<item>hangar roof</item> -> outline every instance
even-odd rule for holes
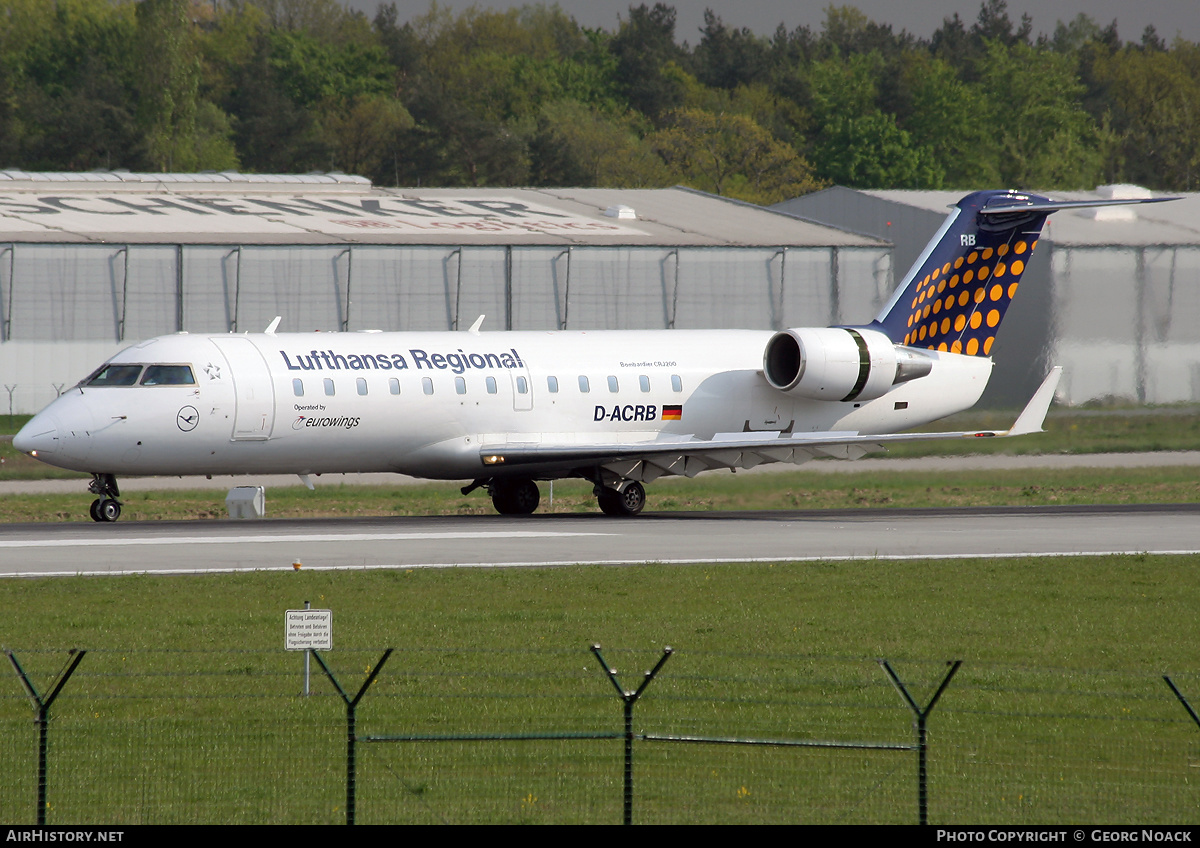
[[[38,173],[0,170],[0,242],[219,244],[408,244],[710,246],[882,247],[886,242],[806,221],[753,205],[687,189],[487,188],[475,189],[379,189],[363,178],[337,174],[289,175],[245,175],[236,173],[142,174],[124,172]]]
[[[1181,199],[1166,203],[1097,209],[1064,210],[1050,216],[1042,236],[1058,244],[1077,246],[1129,245],[1200,245],[1200,193],[1167,194]],[[944,214],[968,192],[951,191],[862,190],[862,194],[880,199]],[[1032,192],[1058,200],[1089,200],[1136,196],[1151,196],[1150,192],[1135,186],[1103,186],[1094,191],[1038,191]]]

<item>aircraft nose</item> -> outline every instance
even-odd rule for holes
[[[60,446],[60,437],[58,423],[48,415],[40,414],[33,417],[13,438],[13,446],[17,450],[30,455],[47,454],[54,453]]]

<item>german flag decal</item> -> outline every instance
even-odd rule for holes
[[[682,414],[682,405],[663,405],[662,420],[666,421],[675,420],[681,420]]]

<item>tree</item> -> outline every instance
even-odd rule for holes
[[[906,54],[900,77],[906,100],[897,119],[900,128],[908,132],[915,143],[930,150],[936,169],[942,173],[941,185],[948,188],[968,189],[1000,185],[995,134],[981,116],[989,114],[989,103],[978,87],[963,82],[949,64],[924,52],[914,51]]]
[[[617,79],[630,105],[655,122],[682,102],[682,88],[677,76],[671,73],[670,66],[683,65],[684,53],[674,42],[675,10],[661,2],[648,9],[644,4],[630,9],[629,20],[621,22],[619,29],[610,42],[610,49],[617,62]]]
[[[982,0],[976,22],[967,30],[956,12],[951,18],[944,19],[942,27],[933,34],[931,48],[934,55],[953,66],[965,81],[976,82],[979,78],[979,66],[987,54],[990,44],[995,43],[1011,48],[1019,44],[1029,45],[1032,31],[1032,20],[1027,14],[1022,16],[1020,27],[1015,30],[1008,14],[1006,0]]]
[[[999,173],[1004,185],[1016,188],[1090,188],[1096,184],[1102,171],[1097,126],[1079,103],[1084,88],[1077,75],[1071,58],[1021,43],[1008,47],[994,40],[980,64],[981,84],[990,104],[988,113],[978,117],[996,137]]]
[[[165,171],[183,171],[237,168],[238,160],[232,141],[230,121],[218,106],[199,97],[200,69],[199,46],[191,18],[189,0],[142,0],[136,8],[138,116],[153,167]]]
[[[129,46],[136,34],[134,9],[130,4],[114,5],[104,0],[79,0],[49,4],[36,0],[7,0],[0,10],[4,25],[0,27],[0,151],[8,164],[34,169],[146,168],[145,147],[135,116],[137,105]]]
[[[765,82],[770,66],[769,46],[766,41],[745,28],[739,30],[728,27],[710,10],[706,10],[704,15],[705,25],[701,31],[701,40],[692,57],[692,64],[697,78],[707,86],[726,89],[757,82]]]
[[[328,153],[320,138],[317,123],[305,104],[299,103],[290,96],[287,89],[278,79],[279,65],[271,61],[275,42],[265,30],[255,40],[253,50],[248,60],[231,75],[233,81],[227,101],[228,111],[234,118],[236,147],[244,166],[253,171],[281,173],[322,169],[328,161]]]
[[[352,42],[364,46],[372,41],[370,25],[362,13],[352,11],[336,0],[229,0],[235,12],[247,11],[252,8],[259,10],[269,22],[270,29],[280,31],[302,33],[333,46],[343,46]]]
[[[890,24],[877,24],[854,6],[826,7],[823,33],[816,47],[823,59],[873,53],[890,58],[913,46],[915,39],[905,31],[895,35]]]
[[[649,144],[641,139],[634,121],[629,118],[613,118],[582,102],[566,100],[547,104],[539,117],[537,130],[530,143],[532,183],[537,185],[619,187],[659,187],[671,184],[671,174]]]
[[[812,101],[812,158],[817,175],[841,185],[868,188],[939,188],[944,177],[931,150],[898,126],[894,115],[884,112],[878,105],[878,79],[885,62],[878,53],[815,62],[811,69]]]
[[[981,4],[980,11],[976,22],[971,29],[971,36],[977,47],[997,41],[1007,47],[1013,47],[1019,44],[1029,45],[1032,31],[1032,19],[1027,13],[1022,15],[1020,27],[1014,31],[1012,22],[1007,12],[1007,0],[985,0]]]
[[[1182,60],[1183,49],[1172,52],[1127,47],[1123,50],[1097,57],[1092,69],[1095,79],[1102,87],[1103,97],[1124,162],[1123,179],[1158,188],[1191,191],[1200,186],[1200,79]]]
[[[694,109],[682,109],[672,114],[670,126],[651,135],[648,139],[669,167],[683,181],[696,188],[761,204],[773,203],[815,190],[821,186],[813,177],[811,166],[790,147],[779,142],[751,119],[742,115],[714,114]]]
[[[359,95],[347,100],[335,99],[326,102],[321,110],[323,117],[320,124],[321,136],[330,152],[332,169],[377,178],[382,177],[381,182],[392,182],[386,178],[394,175],[398,169],[396,159],[400,154],[400,134],[413,126],[413,119],[399,101],[384,95]]]

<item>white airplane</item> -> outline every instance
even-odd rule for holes
[[[971,407],[983,393],[992,369],[991,346],[1048,214],[1065,208],[1162,201],[1057,201],[1018,192],[984,191],[962,198],[876,319],[868,325],[770,331],[696,330],[569,332],[480,332],[482,317],[466,332],[279,334],[279,318],[262,334],[170,334],[123,350],[29,421],[13,439],[15,448],[52,465],[93,474],[91,518],[114,522],[121,513],[117,475],[204,475],[294,473],[311,486],[309,475],[340,472],[395,472],[424,478],[474,480],[463,492],[486,486],[498,513],[531,514],[539,505],[538,481],[577,476],[591,481],[603,513],[635,516],[645,506],[644,484],[662,476],[780,462],[800,463],[817,456],[855,458],[895,441],[1013,436],[1040,431],[1061,371],[1055,367],[1010,430],[914,434],[901,432]]]

